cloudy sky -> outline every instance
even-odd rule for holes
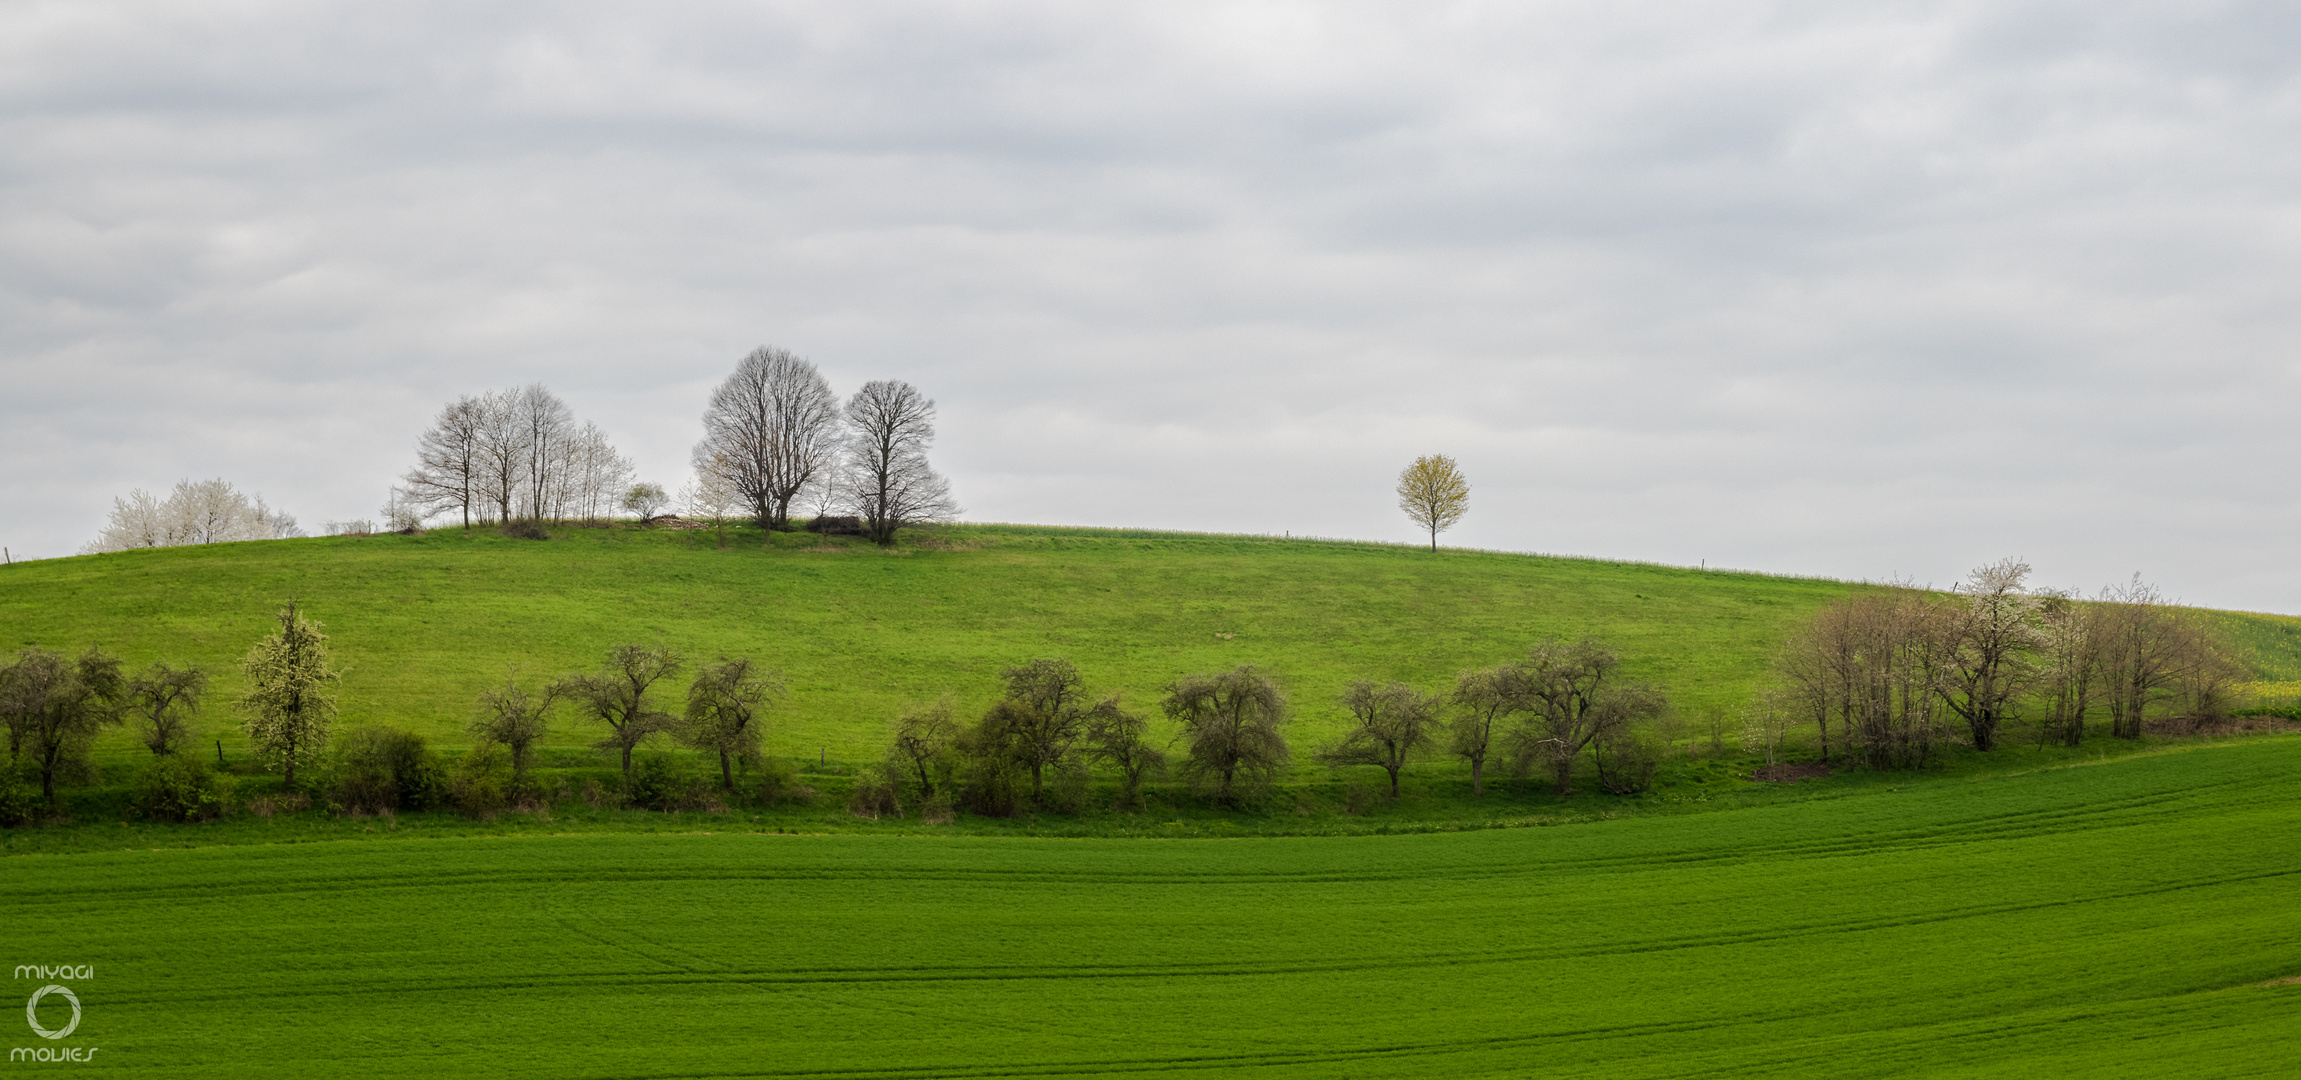
[[[869,378],[907,378],[941,403],[938,461],[971,519],[1414,539],[1389,490],[1416,453],[1456,455],[1475,486],[1457,544],[1940,584],[2001,555],[2026,556],[2044,583],[2090,588],[2139,572],[2190,602],[2300,613],[2296,341],[2301,341],[2301,18],[2286,4],[810,4],[0,4],[0,537],[15,557],[67,555],[96,533],[115,494],[219,475],[317,524],[374,514],[431,414],[453,395],[542,379],[669,487],[681,482],[707,390],[755,345],[778,344],[816,360],[843,394]]]

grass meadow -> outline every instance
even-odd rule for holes
[[[82,1026],[58,1043],[17,1034],[4,1047],[93,1049],[74,1072],[163,1076],[904,1077],[953,1076],[2287,1076],[2301,1045],[2301,737],[2097,739],[2070,750],[2021,737],[1987,756],[1956,749],[1923,774],[1848,772],[1793,784],[1756,784],[1732,723],[1784,633],[1854,584],[1718,571],[1326,541],[981,526],[925,533],[893,551],[808,536],[566,528],[544,543],[460,531],[179,548],[29,563],[0,570],[0,642],[202,664],[217,674],[201,752],[220,741],[244,798],[265,791],[224,706],[239,690],[236,662],[290,595],[326,624],[344,680],[342,726],[387,722],[457,752],[483,688],[584,670],[619,641],[665,642],[693,658],[749,653],[782,669],[791,692],[770,718],[769,749],[821,793],[816,803],[657,814],[570,798],[571,783],[613,780],[592,731],[563,713],[542,756],[549,805],[478,820],[443,812],[343,818],[318,809],[179,826],[136,819],[124,793],[144,753],[124,730],[104,736],[99,785],[72,789],[64,821],[0,832],[0,965],[81,966]],[[999,667],[1059,655],[1145,711],[1174,676],[1252,662],[1278,672],[1297,706],[1295,769],[1265,803],[1230,811],[1167,788],[1142,811],[924,821],[855,819],[841,795],[901,709],[950,693],[968,718],[995,697]],[[1400,678],[1437,690],[1460,668],[1504,662],[1543,636],[1604,638],[1689,721],[1651,793],[1557,798],[1540,781],[1503,779],[1477,800],[1456,762],[1417,764],[1398,803],[1369,799],[1377,770],[1325,770],[1306,754],[1342,730],[1335,698],[1353,677]],[[2301,700],[2301,619],[2219,612],[2270,698]],[[52,996],[33,1015],[55,1029],[69,1016]]]
[[[873,1077],[1147,1075],[1227,1076],[2286,1076],[2301,1053],[2301,985],[2266,985],[2301,973],[2300,739],[2268,738],[1983,779],[1921,778],[1790,804],[1561,826],[1416,835],[1183,840],[689,833],[362,839],[10,857],[0,884],[9,951],[44,963],[93,965],[78,1044],[100,1048],[78,1071],[163,1076]]]

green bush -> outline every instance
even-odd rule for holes
[[[492,741],[482,741],[458,764],[447,782],[444,802],[459,812],[476,818],[490,818],[509,807],[518,793],[514,791],[509,751],[500,744]]]
[[[419,734],[382,726],[355,728],[337,739],[323,785],[328,803],[337,813],[358,814],[430,809],[441,804],[448,788],[445,770]]]
[[[903,810],[892,766],[885,768],[866,768],[858,774],[851,795],[849,807],[854,816],[873,819],[884,817],[902,818]]]
[[[685,772],[670,754],[651,753],[636,758],[623,786],[622,794],[624,803],[629,807],[665,812],[694,808],[703,801],[697,782]]]
[[[1665,749],[1658,740],[1643,732],[1631,732],[1600,740],[1595,750],[1601,786],[1611,794],[1626,795],[1643,793],[1651,788]]]
[[[0,827],[14,828],[30,823],[35,817],[35,797],[29,785],[25,784],[15,768],[0,764]]]
[[[155,757],[143,772],[134,805],[137,812],[148,818],[176,822],[194,822],[211,820],[222,816],[229,807],[231,779],[215,774],[197,754],[169,754]]]
[[[787,763],[766,757],[760,762],[759,771],[752,785],[753,794],[760,806],[769,807],[785,805],[800,806],[812,805],[819,794],[815,788],[799,781],[797,772]]]

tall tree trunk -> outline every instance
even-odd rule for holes
[[[1470,757],[1474,798],[1482,796],[1482,778],[1483,754],[1477,754]]]

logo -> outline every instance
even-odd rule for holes
[[[17,979],[33,979],[45,983],[31,994],[25,1005],[25,1017],[31,1032],[43,1040],[56,1041],[65,1039],[75,1032],[83,1019],[83,1007],[78,995],[68,985],[48,980],[89,980],[94,978],[93,965],[17,965],[15,973]],[[98,1047],[41,1045],[34,1047],[9,1047],[9,1062],[89,1062],[98,1051]],[[42,1022],[41,1007],[45,1002],[48,1006],[48,1021],[52,1023],[62,1018],[63,1006],[69,1006],[70,1018],[53,1029]]]
[[[81,1021],[82,1012],[78,997],[68,988],[62,985],[50,984],[34,992],[26,1006],[27,1021],[34,1033],[43,1038],[52,1040],[61,1039],[71,1034]],[[41,1024],[38,1014],[38,1007],[42,1000],[51,994],[59,995],[69,1003],[71,1010],[71,1019],[59,1030],[50,1030]]]

